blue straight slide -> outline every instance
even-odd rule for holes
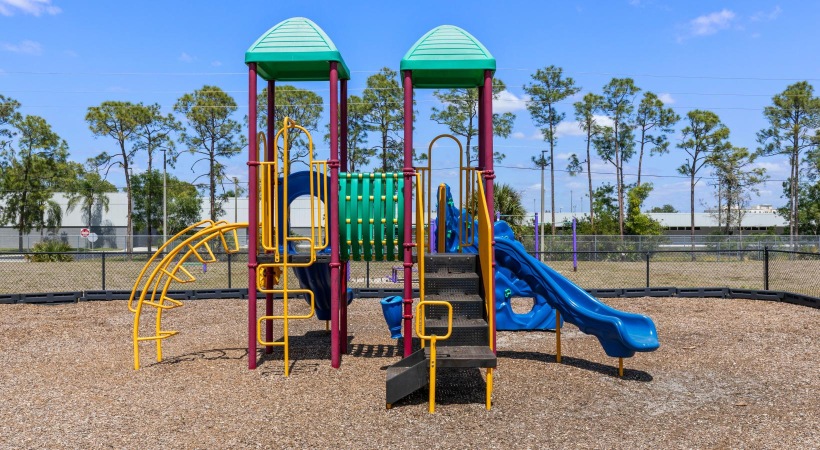
[[[557,272],[528,254],[521,243],[515,240],[512,231],[505,222],[496,222],[495,227],[495,256],[497,265],[504,268],[529,285],[535,293],[546,299],[549,304],[560,312],[563,319],[577,326],[582,332],[593,335],[599,340],[607,355],[614,357],[632,357],[637,351],[646,352],[656,350],[659,346],[656,328],[652,320],[646,316],[617,310],[606,305]]]

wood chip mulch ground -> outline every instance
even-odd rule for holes
[[[656,323],[662,348],[625,360],[625,378],[617,378],[617,359],[606,357],[596,339],[567,324],[562,334],[564,363],[556,364],[553,332],[500,332],[493,410],[484,410],[484,373],[474,370],[445,373],[439,378],[437,413],[427,414],[426,392],[418,392],[388,410],[384,409],[385,368],[401,358],[395,341],[390,339],[377,300],[356,300],[350,307],[350,347],[340,370],[331,369],[325,324],[314,319],[291,323],[291,376],[284,379],[281,350],[262,356],[258,370],[247,371],[246,331],[247,303],[241,300],[194,300],[165,314],[165,328],[181,331],[163,345],[165,360],[156,364],[153,343],[142,344],[142,369],[132,370],[131,315],[123,302],[93,302],[53,306],[0,304],[0,448],[403,448],[820,448],[820,311],[800,306],[751,300],[646,298],[606,300],[613,307],[649,315]]]

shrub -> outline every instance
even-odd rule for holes
[[[71,254],[54,252],[67,252],[75,250],[67,243],[57,239],[47,239],[34,244],[32,251],[35,253],[26,255],[26,260],[32,262],[69,262],[75,260]]]

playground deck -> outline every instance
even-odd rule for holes
[[[357,300],[350,307],[350,350],[340,370],[332,369],[324,324],[315,320],[294,322],[291,329],[291,376],[284,379],[280,353],[261,358],[258,370],[247,371],[244,327],[248,303],[237,300],[197,300],[167,314],[164,323],[181,333],[164,344],[165,362],[152,365],[152,344],[144,344],[145,365],[138,371],[132,370],[130,338],[132,316],[122,302],[89,302],[56,306],[2,305],[0,319],[0,443],[13,448],[55,447],[226,448],[268,447],[431,448],[448,441],[459,447],[568,447],[601,448],[733,447],[812,448],[820,443],[816,422],[820,414],[816,361],[820,360],[820,311],[799,306],[750,300],[640,298],[607,300],[612,307],[649,315],[655,320],[662,345],[659,350],[627,359],[624,379],[617,378],[617,360],[606,357],[596,339],[567,324],[563,333],[563,364],[554,363],[554,334],[537,332],[500,332],[493,410],[484,410],[482,375],[475,369],[440,375],[436,415],[427,414],[426,391],[419,391],[390,410],[384,410],[384,369],[399,359],[400,348],[389,338],[377,300]]]

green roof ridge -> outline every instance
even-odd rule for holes
[[[335,44],[319,26],[309,19],[302,17],[295,17],[281,21],[259,37],[245,53],[245,63],[256,63],[258,74],[267,80],[302,81],[325,80],[329,79],[329,61],[335,61],[339,63],[338,67],[340,79],[350,79],[350,72]]]
[[[413,83],[415,87],[430,88],[448,88],[473,87],[483,85],[484,70],[496,71],[496,61],[484,45],[468,32],[456,26],[450,25],[442,25],[431,30],[421,37],[407,52],[401,62],[400,67],[402,71],[409,70],[413,71]]]

